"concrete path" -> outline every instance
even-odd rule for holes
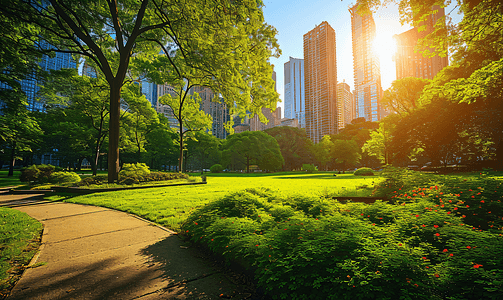
[[[197,249],[187,248],[179,238],[171,231],[129,214],[104,208],[57,202],[49,203],[20,204],[12,207],[28,214],[44,224],[44,229],[40,251],[31,262],[32,267],[27,269],[10,294],[7,300],[30,299],[218,299],[224,298],[241,299],[258,299],[250,285],[200,253]],[[8,202],[7,195],[0,195],[0,204]]]

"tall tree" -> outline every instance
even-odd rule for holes
[[[353,166],[357,164],[361,158],[361,148],[357,144],[355,140],[333,140],[333,148],[331,149],[330,156],[334,159],[336,163],[341,165],[343,170],[344,170],[350,166]]]
[[[224,146],[223,157],[225,163],[223,164],[244,165],[246,168],[248,174],[250,171],[250,166],[253,164],[257,164],[260,169],[274,171],[279,169],[283,166],[284,162],[278,143],[274,138],[261,131],[245,131],[245,132],[229,135]]]
[[[281,153],[285,161],[284,170],[290,170],[301,169],[303,164],[312,163],[314,159],[310,150],[312,149],[312,142],[307,136],[306,130],[287,126],[278,126],[280,127],[275,127],[265,130],[264,132],[274,137],[280,146]]]
[[[219,82],[222,91],[240,89],[245,92],[239,97],[227,100],[243,104],[245,109],[250,106],[250,87],[231,85],[239,77],[241,82],[269,88],[271,86],[253,75],[270,71],[263,68],[270,53],[269,49],[277,47],[274,37],[275,31],[263,23],[262,9],[263,3],[255,1],[245,1],[233,2],[218,0],[207,1],[135,0],[93,0],[89,1],[71,0],[51,0],[45,1],[19,0],[10,2],[4,1],[1,9],[9,15],[37,28],[46,43],[40,43],[42,50],[49,52],[57,51],[71,53],[88,58],[93,61],[104,75],[110,87],[110,118],[109,125],[108,178],[109,182],[117,181],[119,168],[119,130],[121,90],[126,80],[132,57],[140,59],[139,52],[148,57],[157,56],[160,47],[174,42],[183,54],[176,56],[186,61],[186,65],[198,71],[201,67],[200,61],[217,67],[219,61],[227,60],[232,63],[222,64],[222,69],[231,67],[226,75],[216,76],[210,70],[203,76],[208,80]],[[218,47],[221,39],[227,38],[232,30],[237,34],[232,35],[234,48],[220,53]],[[254,95],[260,106],[264,93],[258,90]],[[250,61],[244,61],[241,57],[245,52],[249,52]],[[214,47],[216,51],[199,52]],[[187,77],[177,74],[176,78],[181,79]],[[187,43],[192,43],[192,48],[186,48]],[[169,83],[174,80],[162,80]],[[240,74],[235,77],[229,74]]]
[[[419,78],[409,77],[407,78],[399,79],[392,82],[391,87],[385,91],[381,101],[381,105],[391,111],[400,115],[409,113],[413,110],[418,108],[420,105],[418,101],[425,86],[429,84],[431,80]]]
[[[313,145],[313,152],[316,159],[320,165],[321,168],[322,166],[325,170],[327,169],[327,165],[332,159],[330,155],[330,153],[333,147],[333,143],[330,136],[329,135],[325,135],[319,143]]]

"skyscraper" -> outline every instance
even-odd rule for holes
[[[379,121],[381,118],[381,111],[379,102],[382,94],[380,67],[378,56],[372,50],[372,44],[376,34],[376,28],[375,23],[371,14],[361,16],[357,12],[357,4],[348,10],[351,12],[352,38],[354,75],[354,80],[356,103],[356,117],[363,117],[368,121]]]
[[[448,65],[448,58],[436,56],[430,58],[426,57],[423,57],[422,53],[415,53],[414,49],[419,39],[423,38],[433,31],[434,24],[441,18],[445,17],[445,13],[444,9],[437,6],[433,7],[437,12],[429,16],[424,25],[426,25],[426,30],[419,32],[417,28],[413,28],[403,33],[394,36],[397,43],[397,51],[394,58],[396,63],[396,78],[400,79],[408,77],[412,77],[428,79],[433,79],[438,72]]]
[[[291,119],[297,119],[300,128],[306,128],[305,119],[305,93],[304,86],[305,82],[304,77],[304,60],[296,58],[290,57],[288,62],[284,63],[284,110],[284,118]]]
[[[308,136],[314,143],[317,143],[326,135],[336,134],[337,130],[336,98],[337,82],[336,57],[336,41],[334,29],[325,21],[304,35],[305,90],[306,129]]]
[[[228,133],[224,127],[225,123],[230,122],[230,116],[229,111],[225,103],[221,97],[219,102],[213,101],[215,96],[214,92],[210,88],[206,87],[194,86],[190,91],[191,96],[196,92],[198,93],[202,100],[200,108],[203,111],[207,114],[211,115],[212,119],[212,135],[220,139],[224,139],[227,137]]]
[[[338,130],[342,129],[354,119],[355,119],[355,115],[353,107],[354,97],[350,90],[350,86],[347,83],[343,82],[337,84],[337,110],[338,116],[337,120],[338,120],[337,124]]]

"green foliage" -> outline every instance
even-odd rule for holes
[[[119,174],[120,178],[132,177],[134,176],[140,178],[142,178],[150,173],[149,167],[144,163],[133,163],[131,164],[124,164]]]
[[[228,137],[224,146],[223,157],[224,155],[224,161],[227,165],[231,165],[232,169],[239,169],[245,167],[248,173],[250,170],[250,165],[257,164],[262,170],[275,171],[281,169],[284,163],[278,143],[275,138],[261,131],[245,131],[245,132],[234,134]]]
[[[23,267],[29,263],[31,259],[35,254],[38,248],[38,239],[42,231],[43,227],[41,223],[30,217],[25,213],[9,208],[0,208],[0,291],[15,283],[10,281],[9,276],[9,271]]]
[[[373,176],[374,174],[373,170],[371,168],[363,167],[358,169],[353,173],[356,176]]]
[[[447,201],[438,203],[442,188],[426,186],[420,190],[429,191],[430,197],[415,196],[413,201],[390,204],[380,202],[370,205],[359,203],[342,204],[322,198],[304,196],[284,197],[267,190],[250,190],[229,194],[193,212],[183,226],[183,231],[193,242],[204,244],[230,261],[240,261],[246,266],[254,266],[256,279],[269,296],[278,299],[395,299],[402,297],[413,299],[497,299],[503,291],[503,273],[501,269],[503,249],[500,234],[482,230],[475,230],[465,224],[463,216],[453,213],[455,204]]]
[[[107,176],[105,175],[94,175],[92,176],[83,178],[79,184],[77,185],[81,186],[100,185],[107,182]]]
[[[23,182],[29,182],[33,181],[39,183],[45,183],[50,181],[50,178],[54,171],[61,171],[61,168],[50,165],[40,164],[42,165],[33,165],[28,167],[21,170],[20,180]]]
[[[77,174],[73,172],[55,172],[50,175],[49,181],[54,184],[73,185],[78,184],[81,180],[80,176]]]
[[[312,145],[312,141],[307,136],[305,129],[296,128],[287,126],[278,126],[265,130],[264,132],[274,137],[278,143],[285,162],[284,169],[287,170],[299,170],[304,162],[309,162],[313,160],[313,154],[311,153]]]
[[[318,168],[312,164],[304,164],[303,163],[301,171],[302,169],[302,171],[306,171],[308,173],[313,173],[319,170],[318,169]]]
[[[223,171],[224,170],[223,166],[219,164],[216,164],[210,167],[210,172],[213,173],[219,173]]]

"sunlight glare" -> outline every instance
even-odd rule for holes
[[[396,42],[391,33],[386,31],[378,31],[375,39],[372,45],[373,53],[378,56],[380,63],[381,75],[385,74],[390,76],[396,74],[395,65],[393,62],[393,55],[395,55],[397,48]]]

